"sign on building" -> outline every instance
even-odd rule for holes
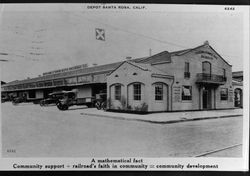
[[[181,100],[181,87],[179,86],[174,86],[173,88],[174,102],[180,102]]]

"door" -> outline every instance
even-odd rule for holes
[[[211,109],[211,90],[210,89],[206,89],[206,87],[203,91],[202,97],[203,101],[203,109]]]

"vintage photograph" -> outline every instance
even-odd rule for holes
[[[167,5],[163,6],[126,4],[45,4],[41,5],[29,4],[1,4],[0,45],[1,85],[1,138],[3,158],[66,157],[126,157],[165,158],[190,157],[243,158],[243,127],[244,115],[243,92],[244,72],[243,68],[244,52],[244,22],[243,13],[233,8],[222,7],[220,12],[199,11],[186,8],[182,11],[170,10]]]

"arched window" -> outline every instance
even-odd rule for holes
[[[134,100],[141,100],[141,84],[139,83],[134,83],[133,86],[134,92],[133,90],[134,94]]]
[[[163,100],[163,83],[156,83],[155,86],[155,100]]]
[[[202,71],[204,74],[208,74],[211,75],[211,63],[207,61],[203,61],[205,62],[202,62]]]
[[[116,84],[118,85],[115,85],[114,89],[115,87],[115,100],[121,100],[121,84]]]

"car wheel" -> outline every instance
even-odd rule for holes
[[[101,109],[101,105],[100,102],[96,102],[95,105],[95,106],[99,111]]]
[[[103,110],[106,110],[107,109],[106,104],[104,101],[101,106]]]
[[[44,106],[44,101],[41,101],[40,104],[40,106]]]
[[[18,103],[18,102],[14,100],[15,101],[12,101],[13,106],[14,105],[17,105]]]
[[[59,103],[58,102],[57,107],[59,110],[63,110],[63,107],[61,103]]]
[[[66,105],[62,105],[62,110],[68,110],[68,106]]]

